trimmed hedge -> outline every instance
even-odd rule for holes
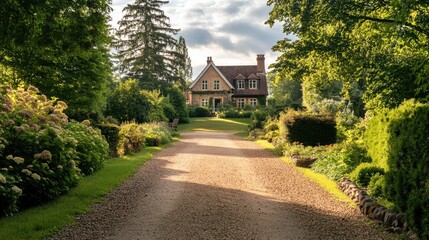
[[[350,175],[351,180],[357,184],[361,187],[366,188],[369,184],[371,179],[374,175],[378,174],[382,175],[385,174],[384,169],[380,167],[378,167],[371,163],[361,163]]]
[[[279,120],[280,124],[280,136],[283,137],[288,141],[292,143],[297,142],[301,143],[306,146],[310,146],[327,145],[336,143],[336,125],[335,120],[332,116],[328,115],[314,114],[307,112],[298,111],[290,110],[285,113],[282,113]]]
[[[388,198],[393,201],[398,210],[404,212],[408,223],[421,239],[429,239],[429,134],[429,104],[416,103],[415,101],[410,100],[403,103],[396,109],[385,111],[369,120],[367,131],[365,133],[365,142],[368,148],[368,152],[375,164],[385,169],[386,193]]]

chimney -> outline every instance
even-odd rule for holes
[[[208,57],[207,58],[207,65],[211,63],[212,61],[212,57],[210,56]]]
[[[265,59],[264,54],[258,54],[257,57],[257,73],[260,74],[265,74]]]

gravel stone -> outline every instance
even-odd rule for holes
[[[368,224],[367,219],[359,213],[358,209],[338,200],[293,167],[286,164],[277,157],[252,142],[244,140],[230,133],[194,132],[196,133],[182,133],[182,139],[159,153],[150,161],[143,166],[131,177],[104,198],[102,203],[94,205],[90,212],[76,217],[77,224],[67,227],[52,237],[52,239],[216,239],[367,239],[398,239],[398,236],[387,233]]]

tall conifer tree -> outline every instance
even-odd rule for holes
[[[119,22],[119,28],[116,33],[116,40],[113,44],[117,50],[118,68],[120,73],[129,77],[135,78],[139,80],[141,86],[145,88],[150,88],[156,81],[161,80],[172,81],[174,75],[175,61],[177,58],[175,49],[177,42],[173,36],[180,30],[172,28],[169,22],[169,18],[165,15],[163,10],[161,10],[161,6],[168,3],[168,1],[156,0],[137,0],[132,4],[127,5],[123,10],[125,14]]]

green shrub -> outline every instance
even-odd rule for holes
[[[190,106],[189,109],[189,117],[210,117],[211,115],[210,111],[207,107],[197,106]]]
[[[140,123],[146,122],[150,121],[149,117],[152,105],[146,95],[142,93],[137,80],[133,79],[130,79],[124,82],[120,82],[115,88],[110,96],[108,97],[105,115],[111,116],[117,119],[121,122],[130,121],[136,121]]]
[[[126,122],[120,126],[119,137],[118,147],[117,148],[118,152],[118,156],[122,156],[138,152],[144,147],[145,139],[145,135],[144,131],[139,124],[138,124],[134,122]]]
[[[369,184],[372,177],[376,174],[380,174],[384,175],[384,169],[376,166],[372,163],[361,163],[361,164],[356,167],[356,168],[350,175],[351,180],[355,182],[358,186],[366,188]]]
[[[158,146],[164,144],[166,144],[172,141],[172,137],[170,129],[165,123],[147,123],[145,124],[141,124],[140,126],[143,131],[144,131],[145,139],[145,144],[148,146]]]
[[[249,128],[251,130],[258,128],[259,129],[263,129],[266,120],[269,115],[268,116],[268,112],[261,109],[255,109],[252,113],[250,117],[251,122]]]
[[[0,91],[0,137],[1,141],[0,168],[3,176],[8,176],[7,182],[15,180],[13,185],[8,183],[2,193],[7,192],[10,200],[11,189],[16,193],[21,192],[17,189],[22,190],[22,194],[19,198],[19,207],[25,207],[37,204],[53,199],[69,190],[72,186],[76,185],[80,175],[74,161],[76,157],[77,140],[64,128],[68,123],[67,117],[62,111],[68,107],[64,102],[59,101],[55,104],[44,96],[39,94],[36,88],[30,86],[27,90],[21,89],[14,90],[8,87],[2,87]],[[3,213],[7,215],[11,214],[15,207],[11,206],[2,207]]]
[[[280,137],[284,138],[290,142],[299,142],[307,146],[311,146],[326,145],[332,144],[336,142],[336,127],[335,121],[332,116],[328,115],[316,115],[308,112],[304,112],[292,110],[286,111],[288,112],[280,114],[279,125],[279,133]]]
[[[67,135],[68,134],[77,140],[75,159],[77,166],[81,171],[85,175],[89,175],[103,167],[105,162],[108,157],[109,147],[107,142],[103,138],[99,130],[93,128],[89,126],[89,121],[83,121],[83,123],[79,123],[74,121],[72,121],[64,127],[68,130]]]
[[[384,198],[385,196],[386,182],[383,174],[377,173],[372,176],[368,185],[369,194],[374,198]]]
[[[104,123],[106,124],[102,124],[98,125],[98,127],[101,131],[101,133],[105,138],[109,145],[110,154],[108,154],[112,157],[118,156],[117,155],[117,148],[119,141],[119,133],[120,129],[118,125],[112,124]]]
[[[3,167],[0,171],[0,216],[9,216],[18,211],[18,207],[17,204],[18,200],[22,193],[22,191],[18,186],[17,188],[18,180],[12,175],[8,174],[9,169]]]
[[[429,139],[428,135],[429,131],[429,104],[417,103],[411,100],[405,102],[398,108],[382,112],[371,119],[368,124],[368,128],[365,134],[369,153],[374,162],[386,170],[386,192],[387,196],[395,205],[398,209],[406,214],[406,218],[412,229],[418,234],[421,239],[429,239],[429,193]]]
[[[220,118],[250,118],[252,114],[252,110],[248,109],[241,109],[230,107],[225,107],[227,108],[220,109],[216,114],[217,117]]]

